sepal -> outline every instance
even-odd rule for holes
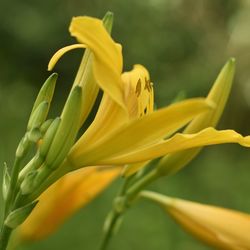
[[[4,224],[10,228],[14,229],[15,228],[21,224],[22,224],[32,211],[38,202],[39,201],[35,201],[33,202],[28,204],[11,212],[7,217],[4,222]]]
[[[9,187],[10,183],[10,177],[7,165],[8,164],[4,163],[3,174],[2,190],[2,193],[4,201],[6,201]]]

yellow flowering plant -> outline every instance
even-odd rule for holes
[[[47,118],[58,74],[54,73],[46,80],[40,91],[33,106],[26,130],[16,150],[14,165],[11,170],[5,165],[2,189],[4,200],[4,211],[0,239],[0,250],[6,249],[12,236],[12,245],[16,245],[42,239],[55,231],[62,222],[78,209],[89,202],[118,176],[122,176],[124,182],[105,223],[103,240],[99,249],[106,249],[111,238],[125,211],[131,207],[137,198],[144,197],[160,203],[175,219],[192,233],[208,243],[217,246],[231,246],[223,249],[249,249],[249,241],[234,230],[228,230],[223,223],[229,218],[237,220],[240,216],[222,209],[213,208],[164,197],[160,195],[142,191],[148,184],[164,176],[176,173],[185,166],[199,153],[203,146],[226,143],[236,143],[250,148],[250,136],[243,136],[232,130],[216,130],[215,128],[222,114],[230,93],[234,75],[235,62],[232,58],[225,64],[207,96],[183,100],[157,110],[154,109],[154,92],[148,69],[136,63],[131,71],[123,72],[122,46],[115,42],[110,35],[113,22],[113,14],[108,12],[102,20],[90,17],[76,17],[72,19],[69,30],[72,36],[76,37],[78,43],[64,47],[55,53],[49,62],[48,69],[52,70],[63,55],[73,49],[86,49],[71,90],[60,116],[51,119]],[[81,130],[93,108],[100,90],[102,96],[94,119],[84,132]],[[207,223],[206,213],[216,214],[218,210],[221,221]],[[241,223],[235,222],[241,232],[248,227],[248,216],[243,216],[240,220],[244,221],[241,228]],[[215,238],[209,235],[216,232]],[[197,210],[194,214],[188,212]],[[240,248],[233,248],[234,244]]]

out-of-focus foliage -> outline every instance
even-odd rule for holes
[[[144,64],[150,71],[156,91],[156,102],[158,107],[170,103],[182,89],[188,97],[204,95],[211,86],[221,67],[229,57],[234,56],[237,62],[236,79],[229,104],[220,127],[233,128],[245,134],[250,134],[250,62],[249,58],[250,40],[250,5],[247,0],[187,0],[125,0],[90,0],[14,1],[1,0],[0,5],[0,69],[0,142],[0,162],[11,163],[14,148],[24,128],[35,94],[42,83],[48,75],[46,71],[47,63],[54,52],[65,45],[73,43],[74,39],[69,37],[68,26],[72,16],[83,15],[102,17],[108,9],[115,13],[113,37],[123,45],[124,65],[125,70],[130,69],[134,63]],[[248,150],[228,145],[206,149],[192,165],[174,177],[160,181],[151,188],[165,194],[250,212],[249,192],[250,188],[249,179],[250,172],[249,165],[250,155]],[[152,250],[170,249],[183,250],[190,249],[199,250],[208,249],[185,234],[170,220],[162,220],[163,214],[157,208],[144,202],[139,204],[127,214],[125,223],[110,249],[139,249]],[[119,183],[117,182],[103,195],[68,221],[53,237],[29,247],[26,249],[84,249],[95,249],[101,234],[101,227]],[[75,74],[81,55],[78,50],[66,55],[58,65],[59,81],[57,88],[56,102],[63,102]],[[55,106],[54,111],[60,108]]]

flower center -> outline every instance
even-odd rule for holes
[[[122,76],[123,81],[125,86],[125,99],[129,113],[131,118],[136,118],[141,117],[150,113],[153,112],[154,104],[154,97],[153,84],[150,80],[149,74],[147,70],[143,66],[139,65],[135,65],[133,69],[129,72],[125,72]]]

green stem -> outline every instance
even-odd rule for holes
[[[6,250],[6,249],[8,245],[9,240],[11,235],[12,229],[4,225],[3,225],[1,230],[0,243],[0,250]]]
[[[99,249],[102,250],[106,250],[109,244],[113,234],[114,230],[115,227],[117,222],[121,215],[121,214],[114,211],[112,211],[111,215],[112,217],[107,219],[111,220],[109,221],[109,225],[108,229],[105,233],[103,238]]]
[[[159,173],[157,169],[155,169],[150,172],[137,181],[129,187],[129,186],[131,179],[126,179],[124,184],[120,192],[114,201],[123,200],[122,205],[118,208],[115,201],[113,208],[111,212],[111,217],[108,216],[106,223],[108,224],[108,226],[105,231],[104,236],[99,249],[102,250],[106,250],[111,239],[113,235],[114,229],[121,215],[123,215],[135,200],[142,189],[143,189],[149,184],[159,177]]]
[[[158,178],[159,178],[159,173],[157,169],[154,169],[140,179],[133,185],[128,189],[125,195],[126,199],[129,204],[137,197],[138,193],[142,190],[148,185]]]
[[[12,201],[13,203],[14,195],[16,190],[16,186],[18,177],[18,175],[20,168],[22,158],[17,157],[15,160],[12,171],[10,181],[10,185],[8,189],[8,193],[7,198],[5,203],[4,212],[4,217],[5,219],[7,215],[11,209]]]

